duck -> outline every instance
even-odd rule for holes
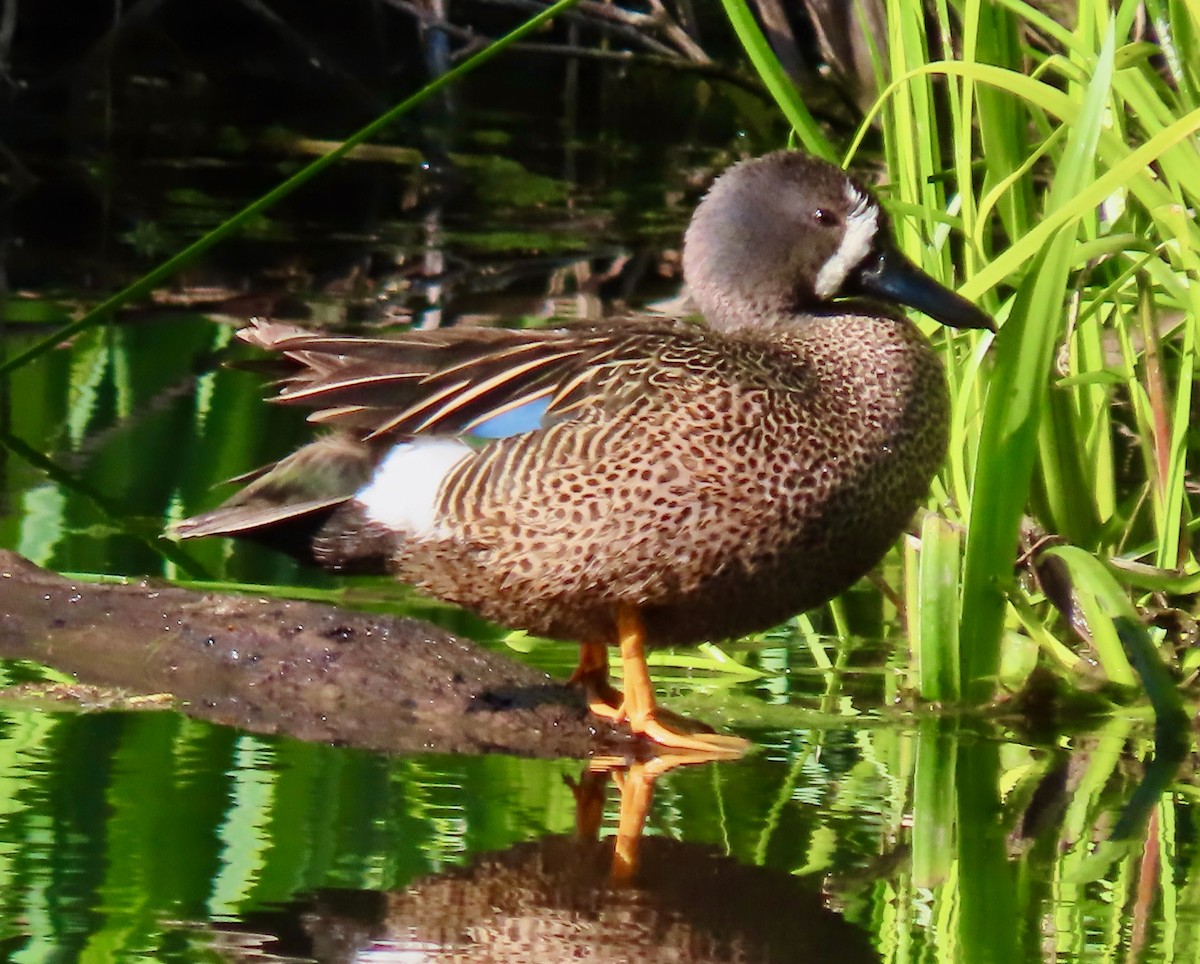
[[[319,332],[256,318],[238,335],[290,365],[274,401],[308,408],[324,434],[254,477],[222,506],[175,524],[175,537],[248,536],[337,571],[386,571],[427,594],[533,635],[579,642],[581,656],[570,681],[584,689],[592,712],[649,739],[659,752],[740,755],[749,744],[738,736],[698,731],[658,705],[646,661],[647,648],[735,638],[771,627],[836,597],[871,570],[905,530],[947,452],[950,400],[941,361],[929,341],[900,308],[912,308],[952,328],[994,330],[990,315],[923,272],[894,245],[888,215],[869,189],[839,167],[797,151],[782,150],[736,163],[716,178],[696,208],[683,238],[684,282],[698,319],[639,317],[529,329],[455,327],[374,337]],[[609,647],[620,650],[623,693],[609,679]]]

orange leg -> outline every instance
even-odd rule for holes
[[[740,757],[749,746],[748,741],[737,737],[715,734],[688,734],[671,729],[657,719],[657,707],[645,658],[643,623],[636,607],[620,604],[617,610],[617,626],[622,658],[625,687],[625,698],[621,708],[634,734],[643,734],[663,747],[675,750],[696,751],[728,757]]]
[[[621,692],[609,683],[608,647],[602,643],[586,642],[581,644],[579,662],[568,682],[569,685],[582,685],[586,693],[590,711],[599,717],[619,722],[623,717],[622,705],[623,699]]]

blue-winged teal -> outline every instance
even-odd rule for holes
[[[240,337],[298,365],[276,400],[316,408],[310,419],[338,429],[287,457],[216,510],[179,524],[178,536],[249,535],[295,549],[299,541],[319,564],[336,569],[388,568],[403,580],[508,626],[583,643],[576,679],[587,686],[593,708],[670,747],[722,751],[745,745],[731,737],[679,733],[658,720],[642,647],[732,637],[774,625],[843,591],[875,565],[904,529],[945,454],[949,403],[941,363],[916,327],[881,301],[905,304],[956,327],[992,327],[985,313],[922,273],[893,247],[885,214],[863,186],[829,164],[789,151],[738,163],[718,179],[698,207],[685,236],[684,267],[688,289],[708,325],[641,319],[543,330],[445,329],[384,339],[326,335],[268,322],[253,323]],[[625,698],[607,683],[607,644],[621,645]]]

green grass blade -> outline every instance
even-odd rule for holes
[[[1194,595],[1200,593],[1200,571],[1180,572],[1146,565],[1125,559],[1110,559],[1107,564],[1118,581],[1135,588],[1174,595]]]
[[[1182,222],[1190,216],[1177,206],[1163,213],[1164,218],[1179,222],[1174,235],[1176,242],[1173,257],[1192,281],[1187,290],[1188,319],[1183,327],[1177,373],[1174,379],[1175,397],[1170,413],[1166,440],[1166,466],[1161,483],[1163,507],[1161,528],[1158,533],[1158,564],[1164,568],[1184,564],[1188,554],[1184,544],[1183,522],[1187,503],[1185,486],[1188,474],[1189,439],[1193,437],[1191,424],[1196,376],[1196,358],[1200,336],[1200,287],[1194,281],[1200,277],[1200,256]]]
[[[1111,575],[1095,557],[1078,547],[1069,546],[1066,553],[1056,550],[1049,552],[1063,561],[1070,573],[1074,598],[1085,621],[1101,668],[1109,681],[1118,687],[1133,687],[1136,683],[1136,677],[1123,649],[1122,640],[1114,620],[1116,616],[1136,615]]]
[[[1005,613],[1005,588],[1012,578],[1012,563],[1034,466],[1039,425],[1070,272],[1075,260],[1075,231],[1063,227],[1036,256],[1019,289],[1012,314],[997,342],[996,365],[985,404],[969,520],[962,599],[962,639],[971,641],[962,658],[962,691],[971,702],[989,700],[994,690],[1000,661],[1000,644]],[[1079,194],[1093,179],[1097,143],[1108,101],[1115,60],[1115,37],[1110,27],[1078,120],[1068,133],[1062,160],[1046,201],[1048,217],[1065,209],[1072,210],[1075,220],[1084,213],[1076,203]],[[1019,246],[1027,259],[1030,245]]]
[[[935,513],[928,513],[922,523],[920,552],[917,571],[917,598],[908,602],[909,628],[917,661],[918,686],[922,699],[934,701],[956,700],[960,697],[959,684],[960,668],[958,664],[959,645],[957,608],[960,542],[959,528]]]
[[[1148,166],[1159,160],[1171,147],[1193,136],[1200,127],[1200,108],[1185,115],[1134,150],[1125,152],[1122,158],[1102,175],[1079,189],[1072,202],[1047,213],[1041,222],[1024,235],[1022,241],[995,259],[964,284],[961,292],[966,297],[975,298],[1009,276],[1023,271],[1028,267],[1030,250],[1048,242],[1049,238],[1069,222],[1074,221],[1125,185],[1144,194],[1144,202],[1152,208],[1170,204],[1170,197],[1154,187],[1145,173]],[[1065,162],[1060,162],[1059,172],[1061,180],[1073,180]],[[1087,125],[1081,117],[1069,120],[1072,133]],[[1101,135],[1100,146],[1105,146],[1105,138]],[[1193,225],[1187,229],[1189,233],[1195,230]]]
[[[1023,103],[986,84],[981,84],[977,90],[979,135],[988,183],[998,183],[1023,165],[1024,142],[1012,134],[1027,121]],[[995,65],[1019,64],[1021,60],[1019,25],[1015,16],[1000,5],[980,4],[977,45],[973,59]],[[1030,221],[1030,214],[1035,208],[1032,180],[1020,179],[1004,192],[998,209],[1007,237],[1017,239]],[[972,79],[969,73],[964,75],[965,80]]]

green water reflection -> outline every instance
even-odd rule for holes
[[[9,711],[0,742],[0,931],[8,960],[129,960],[166,953],[178,934],[208,923],[231,924],[320,890],[397,891],[492,852],[573,830],[579,762],[431,756],[405,759],[249,735],[163,713],[70,716]],[[1141,946],[1141,959],[1166,960],[1195,946],[1194,886],[1195,826],[1190,794],[1180,793],[1155,810],[1147,831],[1106,859],[1091,852],[1135,783],[1126,751],[1132,724],[1116,720],[1080,742],[1087,750],[1071,756],[937,721],[918,727],[885,726],[758,733],[763,752],[737,763],[684,768],[660,778],[646,833],[713,848],[746,866],[793,875],[815,896],[823,890],[849,921],[870,936],[883,960],[1100,960]],[[913,788],[949,775],[944,799],[928,799]],[[828,959],[830,947],[796,948],[795,960]],[[615,831],[617,803],[608,800],[601,835]],[[784,904],[771,913],[797,913]]]

